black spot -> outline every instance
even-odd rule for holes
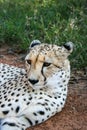
[[[38,116],[37,115],[34,111],[33,115],[34,113],[34,116]]]
[[[43,104],[48,106],[48,103],[46,102]]]
[[[21,95],[19,94],[16,95],[17,97]]]
[[[28,91],[26,90],[25,88],[24,92]]]
[[[11,86],[13,86],[13,83],[11,83]],[[11,76],[13,76],[12,74]]]
[[[18,99],[16,99],[15,102],[18,102]]]
[[[49,118],[49,115],[46,117]]]
[[[34,90],[33,88],[32,92],[36,91]]]
[[[60,87],[63,87],[63,85],[60,85]]]
[[[17,112],[15,113],[18,113],[20,108],[19,106],[18,106],[15,111]]]
[[[62,76],[64,73],[65,72],[62,72]]]
[[[28,86],[27,82],[25,85]]]
[[[4,96],[4,98],[7,98],[7,96]]]
[[[59,107],[59,104],[57,104],[57,107]]]
[[[25,97],[23,100],[26,101]]]
[[[49,111],[52,111],[50,110],[52,109],[48,108]]]
[[[41,88],[40,90],[42,91],[44,89]]]
[[[24,124],[22,124],[22,126],[27,126]]]
[[[63,100],[64,101],[65,101],[64,97]]]
[[[8,91],[8,93],[11,93],[11,91]]]
[[[25,118],[29,123],[32,127],[33,124],[32,121],[28,118],[26,116]]]
[[[10,84],[11,84],[11,82],[7,83]],[[9,75],[8,74],[8,76],[9,76]]]
[[[8,106],[11,106],[13,104],[9,103]]]
[[[5,95],[6,93],[7,92],[2,93]]]
[[[40,95],[42,95],[42,92],[40,92]]]
[[[6,122],[1,125],[5,126],[3,125],[8,125],[14,127],[14,126],[19,127],[19,126],[14,123],[12,123]]]
[[[14,88],[14,90],[18,89],[16,88]],[[16,87],[16,85],[14,86]]]
[[[37,112],[41,115],[44,115],[45,114],[44,111],[39,111]]]
[[[53,104],[56,104],[54,101]]]
[[[48,97],[52,98],[52,96],[48,95]]]
[[[1,97],[0,97],[1,100],[3,98]]]
[[[66,88],[64,88],[64,91],[66,91]]]
[[[20,91],[22,89],[20,88],[17,90]]]
[[[22,88],[25,89],[25,86]]]
[[[46,98],[45,101],[49,102],[48,98],[47,100]]]
[[[42,123],[44,120],[45,119],[42,119]]]
[[[66,82],[66,80],[63,80],[63,82]]]
[[[32,97],[30,97],[29,100],[32,100]]]
[[[44,108],[46,109],[47,112],[48,110],[48,108]]]
[[[12,101],[10,100],[12,99],[8,99],[8,102]]]
[[[52,116],[53,115],[56,113],[52,112]]]
[[[53,97],[56,99],[57,99],[57,97]]]
[[[6,104],[2,104],[1,107],[4,107],[5,105]]]
[[[5,98],[5,101],[7,101],[7,98]]]
[[[8,114],[10,112],[8,111],[2,111],[4,115]]]
[[[60,104],[63,105],[62,101]]]
[[[65,96],[66,96],[66,94],[62,94]]]
[[[29,89],[27,92],[28,93],[30,93]]]
[[[43,99],[43,97],[38,98],[41,99]]]
[[[13,110],[13,108],[10,109]]]
[[[51,104],[52,107],[55,105]]]
[[[37,121],[36,119],[35,124],[38,124],[38,120]]]
[[[45,106],[45,103],[42,103],[38,102],[37,104],[44,106]]]
[[[31,104],[29,103],[31,102],[27,102],[27,105]]]
[[[5,91],[6,90],[1,91],[4,93]],[[2,85],[1,84],[1,86],[2,86]]]
[[[14,93],[15,92],[11,93],[11,96],[15,95],[14,94]]]

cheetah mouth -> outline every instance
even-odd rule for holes
[[[37,84],[32,86],[33,89],[37,89],[46,88],[48,86],[46,84],[48,83],[43,83],[45,84]]]
[[[31,87],[34,89],[40,89],[44,87],[45,86],[39,85],[35,85]]]
[[[45,87],[44,84],[41,83],[40,85],[40,83],[33,85],[29,82],[30,87],[34,89],[39,89]]]
[[[45,88],[47,84],[47,81],[43,82],[40,83],[40,82],[33,85],[34,84],[32,84],[28,81],[29,86],[34,89],[38,89]]]

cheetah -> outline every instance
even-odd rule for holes
[[[68,57],[73,50],[73,43],[69,42],[62,46],[60,46],[52,44],[42,43],[38,40],[33,40],[29,48],[29,51],[25,58],[25,69],[19,68],[5,64],[1,63],[0,66],[0,130],[24,130],[29,127],[41,123],[45,121],[57,113],[61,111],[65,104],[67,96],[67,87],[70,77],[70,64],[68,58]]]

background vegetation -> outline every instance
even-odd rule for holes
[[[74,51],[71,57],[70,57],[73,68],[74,67],[80,68],[87,67],[87,1],[85,0],[0,0],[0,44],[6,43],[7,44],[19,44],[20,48],[26,49],[30,42],[34,39],[38,39],[42,41],[43,42],[54,43],[59,45],[63,44],[68,41],[72,41],[74,43],[75,47]]]

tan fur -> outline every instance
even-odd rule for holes
[[[40,44],[42,45],[33,46],[35,47],[31,48],[29,53],[26,57],[25,60],[25,64],[27,72],[29,78],[37,80],[39,80],[39,83],[43,85],[44,85],[44,78],[41,72],[44,62],[51,63],[51,65],[45,68],[44,69],[44,73],[45,77],[49,77],[59,69],[57,68],[67,69],[69,62],[67,59],[67,58],[70,53],[69,51],[62,46],[62,47],[56,45],[44,44]],[[31,65],[27,63],[27,60],[30,60],[31,61]]]

